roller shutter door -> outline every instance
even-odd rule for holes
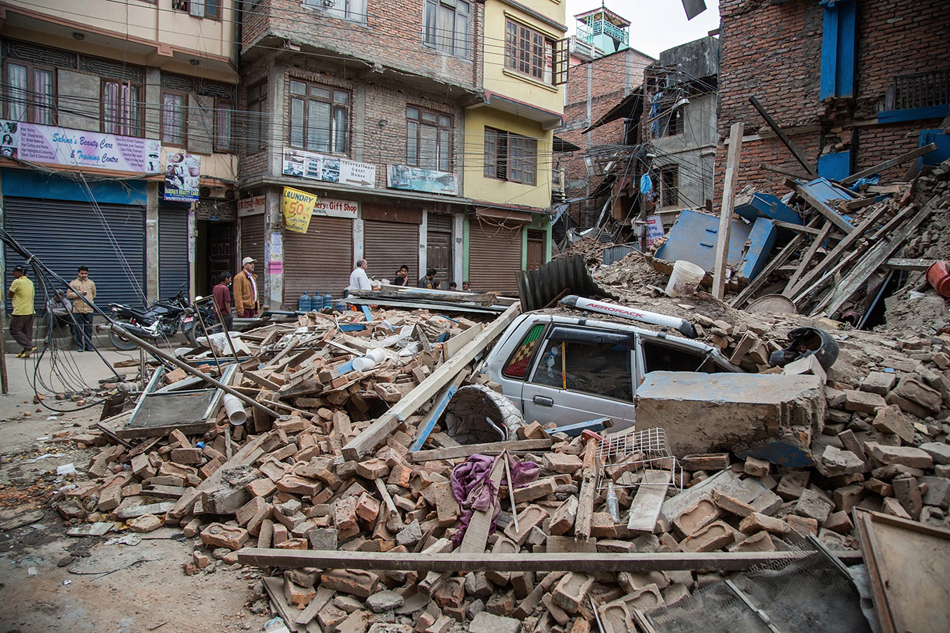
[[[367,274],[371,278],[392,280],[400,266],[405,265],[410,269],[408,277],[413,287],[423,274],[418,267],[419,239],[419,225],[413,224],[365,220],[364,225],[364,256],[368,262]]]
[[[126,303],[138,307],[145,306],[145,227],[143,206],[100,204],[101,216],[92,205],[83,202],[4,197],[4,228],[24,247],[45,265],[69,282],[75,279],[78,266],[85,265],[97,288],[97,305],[104,310],[110,302]],[[6,289],[12,281],[12,267],[26,264],[11,248],[5,248]],[[45,311],[45,298],[33,273],[29,276],[36,284],[36,308],[38,313]]]
[[[341,297],[354,267],[352,241],[353,221],[345,218],[313,216],[306,234],[284,232],[284,283],[283,294],[285,307],[295,307],[298,299],[305,291],[312,297],[317,290],[322,294],[328,292],[335,298]]]
[[[188,245],[188,210],[178,208],[163,208],[159,207],[159,297],[165,299],[176,295],[183,286],[187,295],[189,278]]]
[[[265,237],[264,214],[241,218],[241,247],[240,258],[251,257],[258,261],[255,270],[259,277],[264,271],[263,266]],[[240,261],[235,266],[239,269],[231,272],[235,274],[241,269]]]
[[[482,222],[473,218],[470,225],[469,264],[469,279],[472,289],[482,292],[494,291],[512,295],[518,295],[517,277],[522,265],[522,228],[496,225]]]

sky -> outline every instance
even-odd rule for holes
[[[710,30],[718,29],[719,25],[718,0],[705,0],[707,10],[688,21],[681,0],[604,0],[606,8],[632,22],[629,28],[631,47],[656,59],[661,51],[706,36]],[[573,36],[577,22],[573,16],[601,6],[601,0],[567,0],[566,6],[568,33]]]

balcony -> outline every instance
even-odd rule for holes
[[[577,37],[582,40],[589,43],[593,43],[593,38],[599,35],[604,35],[621,44],[628,45],[629,34],[626,30],[613,24],[606,20],[597,20],[578,24],[577,31]]]

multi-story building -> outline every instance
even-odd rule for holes
[[[206,293],[216,272],[234,267],[237,161],[234,130],[237,74],[236,39],[236,0],[176,0],[112,2],[107,0],[79,0],[67,3],[58,0],[0,1],[0,41],[2,60],[0,171],[4,228],[45,264],[70,280],[79,265],[86,265],[98,286],[98,302],[121,301],[138,304],[175,294],[183,283],[192,292]],[[7,249],[3,262],[7,271],[23,260]]]
[[[482,82],[476,102],[468,105],[465,113],[464,156],[464,194],[473,201],[466,223],[466,276],[473,288],[484,290],[517,291],[516,271],[535,268],[550,259],[550,222],[553,130],[563,123],[563,94],[561,86],[567,79],[567,55],[564,20],[565,4],[548,0],[486,0],[484,7],[484,37],[481,42],[480,75]]]

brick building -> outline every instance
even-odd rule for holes
[[[821,176],[841,178],[920,146],[921,131],[936,128],[947,114],[950,95],[950,59],[947,55],[946,33],[950,32],[950,5],[944,0],[878,0],[822,2],[795,0],[784,2],[748,2],[744,0],[721,0],[721,55],[719,137],[725,139],[732,124],[741,121],[745,126],[738,186],[751,185],[763,191],[783,192],[783,175],[763,169],[762,164],[799,174],[805,172],[749,103],[749,96],[756,96]],[[716,174],[724,172],[727,147],[720,141],[716,162]],[[902,178],[907,164],[883,172],[884,181]],[[717,182],[718,197],[722,182]]]

